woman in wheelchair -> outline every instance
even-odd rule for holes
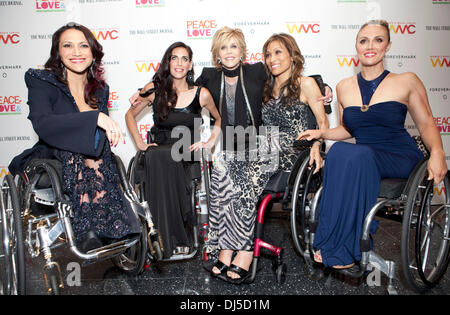
[[[29,69],[24,76],[28,91],[29,118],[40,140],[35,145],[14,158],[9,166],[10,172],[15,175],[21,173],[32,159],[58,159],[62,164],[62,179],[63,191],[70,199],[74,212],[72,223],[75,236],[84,252],[102,246],[103,241],[108,242],[141,232],[137,218],[124,197],[120,188],[118,175],[111,152],[111,146],[115,146],[124,139],[118,124],[108,116],[108,106],[109,88],[103,78],[102,58],[104,54],[102,48],[89,29],[81,25],[70,23],[58,29],[53,35],[50,56],[43,70]]]
[[[212,175],[210,219],[210,230],[208,244],[208,251],[218,254],[217,262],[207,268],[213,276],[237,284],[244,282],[251,276],[249,271],[253,256],[254,234],[256,207],[259,197],[273,174],[279,170],[290,171],[299,153],[293,150],[293,143],[301,131],[311,128],[328,128],[328,122],[321,97],[321,91],[313,78],[301,76],[304,59],[293,37],[286,34],[276,34],[267,40],[263,48],[266,71],[271,74],[264,86],[262,113],[262,121],[265,126],[276,126],[275,130],[267,127],[267,134],[258,136],[258,150],[263,147],[268,147],[269,155],[259,155],[255,158],[239,159],[239,152],[225,151],[218,155]],[[316,172],[322,166],[322,160],[318,145],[313,145],[310,153],[311,161],[317,163]]]
[[[147,181],[145,188],[145,198],[148,202],[156,225],[161,234],[164,248],[164,260],[175,254],[186,254],[191,242],[187,223],[192,224],[194,219],[190,198],[190,169],[193,164],[191,153],[181,152],[172,149],[181,141],[191,151],[197,151],[202,148],[212,148],[220,132],[221,119],[210,93],[207,89],[195,85],[193,81],[194,75],[192,58],[193,54],[190,47],[181,42],[176,42],[167,49],[162,59],[161,64],[152,81],[141,90],[139,96],[131,101],[132,105],[126,114],[126,123],[138,149],[145,152],[145,177]],[[154,126],[151,130],[155,140],[149,144],[144,143],[138,131],[136,118],[148,105],[153,107],[153,113]],[[199,136],[199,130],[194,130],[195,126],[201,126],[201,112],[204,107],[208,110],[215,120],[214,128],[207,142],[198,141],[194,143],[195,135]],[[182,132],[181,139],[173,135],[176,130],[189,130],[189,136],[185,137]]]
[[[337,86],[338,101],[341,112],[341,123],[338,127],[327,130],[307,130],[300,135],[300,139],[325,139],[339,141],[354,137],[357,143],[337,142],[331,147],[326,157],[324,171],[323,190],[319,207],[318,225],[314,242],[315,253],[314,261],[339,269],[349,268],[361,259],[360,240],[363,222],[367,213],[377,201],[381,178],[408,178],[414,167],[424,156],[404,127],[405,119],[408,109],[417,127],[421,136],[430,153],[428,164],[429,179],[438,183],[442,181],[447,171],[442,142],[434,121],[424,85],[414,73],[393,74],[383,68],[383,59],[391,46],[388,22],[375,20],[363,25],[357,35],[356,42],[357,55],[361,63],[361,73],[341,81]],[[371,225],[371,235],[375,232],[377,223]]]

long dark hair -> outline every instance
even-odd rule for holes
[[[293,59],[293,67],[291,76],[282,86],[280,90],[280,94],[282,98],[286,98],[291,100],[298,99],[301,91],[299,82],[304,66],[305,60],[295,40],[291,35],[283,33],[272,35],[265,43],[263,47],[263,55],[265,56],[270,43],[277,41],[281,42],[286,48],[289,54]],[[266,64],[265,65],[268,79],[266,80],[263,95],[263,101],[266,102],[274,98],[273,93],[274,82],[273,77]]]
[[[156,92],[155,90],[156,101],[154,105],[155,112],[158,118],[162,121],[167,120],[169,111],[174,108],[177,102],[177,96],[176,92],[173,88],[173,78],[171,74],[169,65],[173,50],[180,47],[184,48],[188,51],[189,60],[192,61],[193,55],[192,49],[187,45],[182,42],[176,42],[167,48],[161,61],[161,64],[153,77],[153,81]],[[189,88],[194,87],[194,72],[192,68],[188,73],[186,78]]]
[[[105,87],[105,81],[103,77],[104,71],[102,63],[102,59],[104,55],[102,46],[96,39],[91,31],[86,26],[71,22],[59,28],[52,36],[52,45],[49,58],[45,64],[45,68],[53,73],[60,82],[67,84],[67,80],[65,76],[65,68],[61,60],[61,57],[59,53],[59,47],[61,34],[67,30],[71,29],[75,29],[83,33],[90,47],[94,59],[91,67],[87,69],[87,83],[84,90],[84,94],[85,102],[95,109],[98,108],[99,103],[101,100],[96,99],[95,92],[99,89]]]

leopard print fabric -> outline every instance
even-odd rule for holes
[[[253,246],[254,230],[256,215],[256,205],[260,196],[272,175],[279,170],[288,171],[292,168],[300,152],[292,150],[292,145],[299,133],[307,129],[316,128],[315,119],[310,107],[298,100],[291,102],[280,99],[274,99],[263,105],[262,112],[264,126],[270,126],[266,131],[265,135],[258,135],[257,149],[248,151],[244,154],[233,151],[223,151],[217,156],[211,179],[211,205],[209,213],[210,225],[209,234],[206,251],[217,256],[220,249],[243,250],[252,250]]]

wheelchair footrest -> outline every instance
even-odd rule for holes
[[[121,240],[121,241],[104,246],[87,252],[88,255],[95,254],[99,257],[97,258],[102,258],[107,257],[111,255],[112,256],[122,253],[127,249],[131,247],[137,243],[138,242],[138,238],[133,238],[131,239]]]

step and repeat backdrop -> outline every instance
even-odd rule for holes
[[[127,164],[136,151],[132,138],[128,136],[124,116],[129,107],[129,97],[152,78],[167,47],[175,41],[182,41],[191,46],[194,52],[195,76],[200,76],[203,67],[211,67],[211,44],[214,33],[223,26],[243,29],[248,47],[248,63],[263,62],[262,47],[267,38],[274,33],[284,32],[294,36],[306,60],[305,75],[320,74],[333,89],[339,81],[360,71],[354,47],[356,34],[363,23],[371,19],[386,19],[390,24],[392,47],[385,59],[385,67],[394,73],[414,71],[425,84],[436,124],[441,133],[448,162],[450,157],[450,121],[449,117],[450,95],[450,1],[440,0],[318,0],[70,0],[22,0],[18,1],[0,1],[0,180],[8,171],[7,166],[12,158],[37,142],[37,137],[28,119],[27,91],[24,81],[24,74],[28,68],[41,68],[49,56],[52,34],[61,26],[72,21],[82,24],[90,28],[103,47],[105,55],[103,60],[110,89],[109,106],[110,115],[119,123],[126,136],[126,144],[121,144],[113,149]],[[139,117],[138,126],[143,138],[152,125],[152,117],[150,109]],[[336,103],[334,99],[333,112],[329,117],[332,127],[338,123]],[[405,127],[413,134],[419,134],[413,121],[408,117]]]

